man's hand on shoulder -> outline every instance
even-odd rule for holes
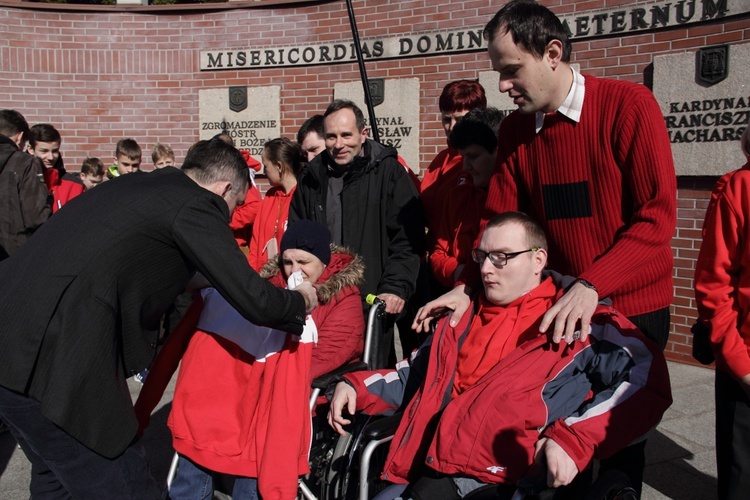
[[[552,342],[559,343],[563,338],[567,344],[577,339],[573,335],[578,329],[578,325],[580,320],[580,341],[586,341],[590,330],[590,322],[599,300],[597,291],[593,288],[588,287],[581,282],[577,282],[546,312],[540,325],[540,331],[544,334],[554,322],[554,327],[552,335]]]
[[[555,488],[570,484],[579,472],[575,462],[561,446],[551,439],[543,437],[535,444],[535,450],[534,461],[539,464],[545,465],[547,470],[547,486]]]
[[[378,298],[382,300],[385,304],[386,312],[390,314],[397,314],[401,313],[405,305],[405,300],[394,294],[388,293],[382,293],[377,295]]]
[[[301,293],[304,299],[305,303],[305,309],[306,313],[309,313],[318,306],[318,300],[317,293],[314,287],[307,281],[303,281],[293,290],[300,293]]]
[[[433,319],[442,315],[448,310],[453,311],[450,323],[451,327],[455,327],[461,319],[462,316],[470,306],[471,302],[468,289],[465,285],[459,285],[450,291],[420,308],[411,327],[418,332],[425,332],[429,331],[430,324]]]

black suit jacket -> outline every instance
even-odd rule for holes
[[[40,400],[44,415],[91,449],[109,458],[119,455],[134,440],[137,425],[125,379],[130,373],[146,368],[154,357],[154,334],[160,317],[183,289],[194,271],[199,270],[241,314],[255,323],[271,325],[293,333],[300,333],[304,323],[304,300],[300,294],[275,288],[251,269],[228,228],[229,212],[224,200],[198,185],[180,171],[170,167],[151,173],[129,174],[105,183],[73,199],[36,232],[20,251],[0,264],[0,385]]]

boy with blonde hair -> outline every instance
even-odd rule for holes
[[[157,143],[152,150],[151,158],[156,170],[168,166],[175,166],[175,156],[171,147],[165,144]]]

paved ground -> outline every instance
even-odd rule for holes
[[[684,500],[716,498],[716,470],[714,454],[714,423],[713,370],[670,362],[669,366],[674,401],[648,445],[643,500],[670,499]],[[9,434],[0,435],[0,500],[25,500],[29,498],[28,485],[30,469],[28,462]],[[144,439],[152,461],[153,472],[159,478],[165,479],[171,458],[170,436],[166,426],[173,386],[171,384],[154,416]],[[137,396],[140,386],[131,381],[131,393]]]

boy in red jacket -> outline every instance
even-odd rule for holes
[[[66,173],[52,191],[53,199],[53,205],[52,209],[53,213],[57,212],[61,207],[71,200],[85,191],[94,187],[103,181],[105,169],[103,163],[97,158],[87,158],[82,164],[80,173]]]

